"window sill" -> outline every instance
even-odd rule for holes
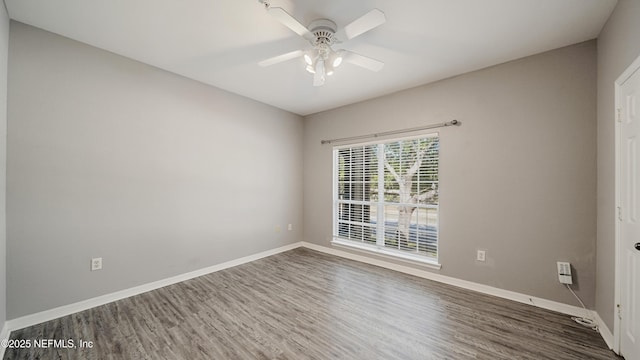
[[[350,241],[338,238],[334,238],[330,243],[334,246],[341,247],[373,254],[379,256],[409,263],[419,265],[438,270],[441,269],[441,265],[435,260],[420,256],[409,254],[404,254],[391,250],[368,245],[360,244]]]

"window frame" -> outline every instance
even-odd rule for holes
[[[332,146],[332,161],[333,165],[332,178],[332,239],[331,244],[334,246],[343,247],[363,252],[370,253],[383,257],[417,264],[435,269],[440,269],[441,265],[439,261],[440,257],[440,197],[438,200],[438,204],[435,210],[437,215],[437,247],[435,258],[428,256],[415,254],[401,250],[394,249],[377,244],[368,244],[352,240],[337,236],[339,223],[338,219],[339,193],[339,183],[338,174],[339,168],[337,152],[342,149],[375,145],[404,141],[437,137],[440,146],[441,140],[439,132],[431,132],[409,136],[399,137],[378,138],[372,141],[358,142],[336,145]],[[439,146],[438,153],[438,189],[440,189],[440,160],[441,149]],[[380,196],[373,206],[388,205],[392,205],[397,203],[392,203],[380,202]]]

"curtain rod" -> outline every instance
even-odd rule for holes
[[[326,140],[321,140],[321,144],[328,144],[338,142],[371,138],[376,138],[381,136],[392,135],[423,130],[443,127],[454,126],[460,126],[461,122],[458,120],[451,120],[451,121],[428,125],[420,127],[411,128],[384,132],[365,135],[356,136],[341,138]]]

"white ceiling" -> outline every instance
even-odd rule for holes
[[[356,1],[334,0],[271,0],[272,7],[282,7],[305,25],[318,18],[329,18],[342,27],[375,7],[386,13],[387,22],[376,29],[344,43],[341,47],[385,62],[385,67],[377,74],[348,63],[342,65],[323,87],[312,87],[312,75],[304,71],[303,59],[295,59],[265,68],[256,65],[260,60],[302,48],[310,48],[310,44],[271,17],[257,0],[5,0],[11,18],[259,101],[302,115],[306,115],[375,97],[552,49],[596,38],[618,0],[366,0]]]

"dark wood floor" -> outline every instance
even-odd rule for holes
[[[13,332],[11,339],[73,339],[76,346],[80,340],[95,342],[94,348],[7,349],[4,359],[368,359],[550,359],[554,360],[617,359],[597,333],[574,323],[568,316],[406,275],[392,271],[304,249],[297,249],[263,259]]]

